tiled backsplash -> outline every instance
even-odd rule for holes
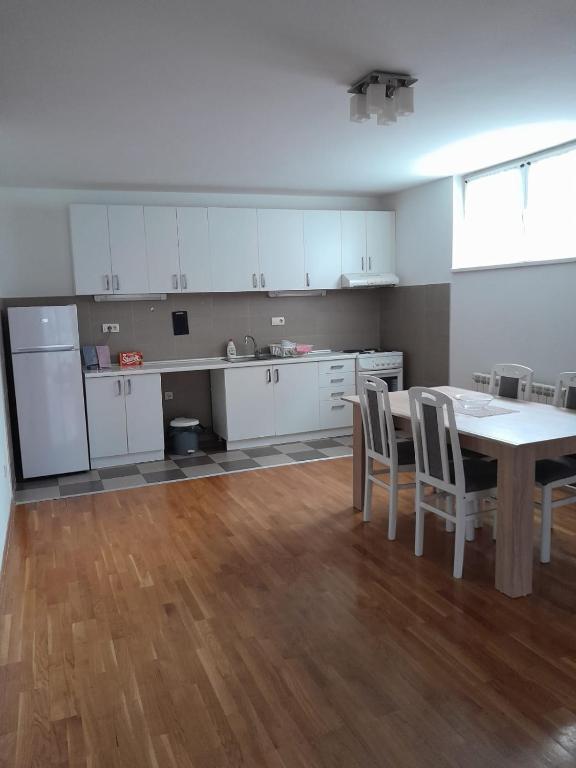
[[[260,294],[195,294],[169,295],[166,301],[95,302],[91,297],[69,297],[21,299],[11,299],[5,302],[7,306],[75,303],[78,307],[80,344],[109,344],[113,357],[120,351],[141,350],[145,360],[181,359],[224,355],[227,340],[233,337],[240,353],[246,333],[253,335],[260,346],[286,338],[312,344],[318,349],[325,348],[338,349],[380,345],[380,291],[329,291],[325,297],[299,297],[273,298]],[[176,310],[187,310],[190,334],[183,336],[173,336],[171,313]],[[102,333],[102,323],[119,323],[120,333],[106,335]],[[285,316],[286,326],[271,326],[272,316]]]

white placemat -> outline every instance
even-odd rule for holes
[[[466,409],[461,406],[455,405],[455,413],[480,418],[513,413],[517,412],[517,410],[504,408],[496,406],[490,406],[475,408],[470,408]]]

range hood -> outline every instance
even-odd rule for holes
[[[351,273],[342,275],[341,282],[342,288],[353,288],[397,286],[399,283],[399,279],[397,275],[393,273]]]

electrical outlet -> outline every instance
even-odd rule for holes
[[[105,333],[119,333],[120,329],[120,328],[119,324],[115,323],[103,323],[102,326],[102,332]]]
[[[173,392],[169,391],[165,391],[164,394],[164,398],[167,402],[169,400],[173,400]]]
[[[273,317],[272,316],[271,321],[272,326],[284,326],[285,324],[285,318],[283,317]]]

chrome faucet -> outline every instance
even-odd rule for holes
[[[249,335],[246,335],[245,337],[244,344],[248,344],[249,339],[252,342],[253,346],[253,353],[255,357],[258,355],[258,347],[256,342],[253,336]]]

